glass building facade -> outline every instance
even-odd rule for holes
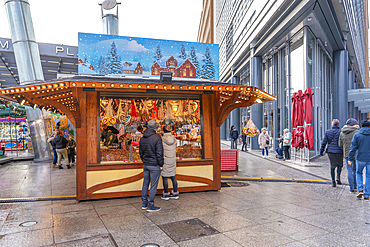
[[[313,100],[313,121],[315,149],[310,151],[306,150],[300,151],[300,155],[305,159],[314,157],[318,154],[323,136],[326,130],[331,127],[332,118],[339,118],[342,127],[349,116],[361,120],[367,116],[356,109],[352,103],[347,100],[347,90],[365,86],[365,53],[364,40],[358,35],[352,37],[352,32],[345,33],[343,27],[362,29],[363,25],[354,25],[362,20],[364,16],[351,21],[350,25],[336,21],[346,19],[347,13],[359,12],[361,8],[357,1],[348,0],[341,3],[323,0],[315,1],[276,1],[218,0],[216,25],[217,31],[217,39],[220,44],[220,79],[226,82],[256,86],[277,97],[277,101],[262,104],[233,111],[225,122],[221,131],[221,138],[228,139],[229,126],[234,125],[240,130],[251,117],[258,128],[266,127],[271,138],[272,149],[277,147],[279,138],[285,128],[292,129],[291,111],[292,107],[291,98],[293,93],[311,88],[314,93]],[[252,138],[248,141],[252,149],[258,149],[257,138]],[[342,6],[346,10],[342,16],[338,16],[337,10]],[[243,12],[244,19],[240,20],[240,12]],[[320,8],[315,7],[316,1]],[[332,16],[333,20],[327,17]]]

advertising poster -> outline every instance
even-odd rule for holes
[[[219,46],[215,44],[154,39],[140,38],[110,35],[83,33],[79,33],[78,52],[78,73],[82,75],[111,75],[150,76],[160,76],[160,72],[172,72],[172,77],[192,78],[212,80],[219,80]]]

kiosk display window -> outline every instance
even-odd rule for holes
[[[177,138],[177,144],[176,155],[178,160],[199,160],[203,158],[202,143],[202,134],[201,101],[198,99],[163,99],[151,97],[142,98],[138,97],[128,98],[100,97],[100,132],[98,136],[100,137],[100,164],[108,164],[120,162],[125,162],[130,163],[141,162],[139,151],[139,142],[143,134],[147,127],[147,122],[152,119],[157,120],[157,134],[163,135],[163,127],[170,124],[172,128],[172,134]]]

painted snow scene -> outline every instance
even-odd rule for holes
[[[120,36],[83,33],[79,33],[78,52],[78,73],[88,75],[110,75],[155,76],[160,76],[160,72],[172,72],[173,77],[194,78],[200,79],[215,80],[219,80],[219,46],[215,44],[176,41],[153,39],[139,38]]]

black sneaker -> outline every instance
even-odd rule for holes
[[[69,165],[67,165],[67,169],[71,169],[71,166]]]
[[[338,185],[342,185],[341,181],[340,180],[336,180],[336,181]]]
[[[63,169],[63,167],[61,166],[59,166],[59,169]]]
[[[153,206],[154,207],[149,207],[147,208],[147,212],[154,212],[162,210],[161,209],[161,207],[157,207]]]
[[[336,182],[334,180],[332,183],[332,187],[336,187]]]
[[[166,200],[166,201],[170,199],[170,193],[163,193],[162,197],[161,198],[161,199]]]
[[[170,196],[169,195],[169,199],[175,199],[175,200],[179,199],[179,192],[172,192]]]

